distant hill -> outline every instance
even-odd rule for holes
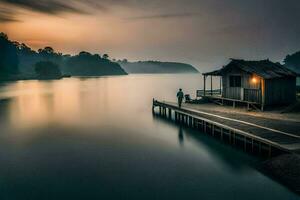
[[[121,66],[127,73],[132,74],[148,74],[169,73],[198,73],[198,71],[191,65],[182,63],[170,62],[150,61],[144,61],[132,62],[122,61],[118,63],[121,65]]]
[[[62,65],[62,71],[64,74],[68,74],[74,76],[97,76],[118,75],[127,75],[127,74],[124,70],[118,63],[110,61],[105,55],[101,57],[97,54],[93,55],[88,52],[80,52],[79,54],[74,56],[66,57]]]
[[[127,75],[127,74],[118,63],[110,60],[107,54],[100,55],[98,54],[93,54],[83,51],[76,55],[64,55],[63,53],[57,52],[51,47],[46,47],[36,51],[27,46],[26,44],[15,41],[11,41],[5,33],[0,33],[0,80],[12,80],[27,79],[54,78],[74,76],[92,76],[123,75]],[[38,71],[35,67],[38,63],[39,65]],[[59,69],[51,69],[56,67]],[[44,66],[48,64],[50,66]]]

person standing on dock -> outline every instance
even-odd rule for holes
[[[180,109],[181,107],[184,96],[184,92],[183,94],[181,87],[177,93],[178,105]]]

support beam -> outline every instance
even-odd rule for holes
[[[211,80],[211,97],[213,94],[213,82],[212,78],[213,76],[212,75],[210,76]]]
[[[222,76],[220,76],[220,94],[222,97]]]
[[[206,96],[206,75],[204,75],[204,79],[202,80],[204,80],[204,84],[203,95]]]

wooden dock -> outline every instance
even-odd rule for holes
[[[221,113],[214,113],[195,109],[191,106],[184,106],[180,108],[175,103],[153,100],[153,113],[167,118],[176,122],[201,131],[201,132],[209,134],[222,140],[234,146],[237,146],[244,149],[245,151],[269,157],[277,155],[284,152],[287,153],[300,153],[300,122],[290,122],[287,125],[285,121],[276,121],[276,125],[272,124],[272,120],[268,120],[266,119],[260,123],[255,123],[255,117],[241,116],[240,118],[237,113],[235,117],[231,117]]]

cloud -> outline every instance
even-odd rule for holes
[[[36,12],[53,15],[59,15],[68,13],[89,14],[93,10],[102,11],[106,11],[109,9],[103,4],[108,2],[109,0],[100,1],[92,0],[0,0],[0,22],[4,22],[17,21],[16,17],[18,8],[21,8],[26,10],[30,10]],[[113,2],[118,2],[118,0],[113,0]]]
[[[64,12],[71,12],[82,13],[83,11],[76,7],[72,5],[72,1],[69,1],[69,4],[65,3],[67,2],[56,0],[25,0],[0,0],[0,3],[5,3],[3,4],[11,5],[22,8],[40,12],[45,13],[52,14],[56,14]]]
[[[4,8],[1,8],[0,6],[0,23],[13,22],[19,21],[14,17],[14,13],[11,11]]]
[[[177,18],[182,18],[191,17],[199,14],[195,13],[172,13],[170,14],[164,14],[150,15],[138,16],[126,18],[128,20],[135,20],[152,19],[160,19]]]

